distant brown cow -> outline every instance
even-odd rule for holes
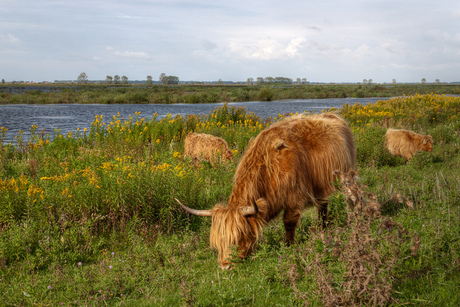
[[[402,156],[408,161],[410,161],[413,155],[419,151],[427,151],[431,152],[433,149],[433,138],[429,135],[423,135],[417,134],[411,131],[406,130],[388,129],[385,136],[385,146],[393,156]]]
[[[185,137],[184,150],[184,155],[190,157],[197,162],[201,160],[205,160],[211,162],[209,163],[214,164],[220,155],[223,159],[229,160],[233,160],[233,154],[228,146],[227,142],[223,139],[212,135],[200,133],[190,133]]]
[[[289,117],[263,130],[248,146],[238,165],[234,178],[234,185],[227,206],[220,204],[209,210],[197,210],[186,207],[176,199],[184,209],[193,214],[212,217],[210,244],[220,252],[218,258],[221,268],[229,268],[231,247],[236,245],[240,259],[251,253],[264,225],[284,210],[283,218],[286,234],[286,241],[291,244],[294,240],[295,231],[303,209],[307,207],[316,206],[324,227],[326,222],[328,197],[335,190],[333,170],[347,172],[355,167],[356,152],[352,133],[344,120],[334,114],[305,116],[301,115]]]

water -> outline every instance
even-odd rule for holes
[[[137,112],[141,112],[140,118],[150,119],[155,112],[159,118],[164,117],[168,114],[175,115],[180,114],[184,116],[191,114],[208,114],[216,108],[225,104],[223,103],[215,103],[211,104],[171,104],[167,105],[155,104],[87,104],[43,105],[0,105],[0,126],[8,129],[4,138],[4,143],[16,143],[15,139],[19,134],[19,130],[23,131],[23,140],[27,141],[30,136],[31,125],[37,125],[36,134],[43,132],[52,138],[56,129],[60,130],[61,134],[66,135],[70,132],[77,132],[78,127],[82,132],[85,127],[89,130],[96,115],[102,115],[105,122],[110,123],[112,117],[118,114],[126,119]],[[253,112],[262,119],[280,114],[308,111],[319,112],[324,109],[333,107],[340,108],[344,103],[353,104],[357,102],[363,104],[372,103],[386,98],[342,98],[338,99],[312,99],[290,100],[263,102],[257,101],[252,102],[228,103],[228,105],[245,106],[249,112]]]

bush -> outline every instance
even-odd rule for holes
[[[386,129],[373,125],[365,128],[353,128],[357,150],[357,161],[360,165],[377,167],[386,166],[394,166],[404,164],[405,160],[401,157],[395,157],[391,155],[384,145]]]
[[[274,95],[273,89],[269,87],[262,87],[259,91],[257,95],[257,100],[262,101],[270,101],[273,99]]]

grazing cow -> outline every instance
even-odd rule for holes
[[[316,206],[324,227],[326,223],[328,198],[335,189],[333,170],[347,172],[355,167],[356,151],[352,134],[345,121],[336,115],[326,114],[309,116],[299,115],[289,117],[268,127],[249,143],[248,147],[240,161],[233,179],[233,187],[227,206],[220,204],[209,210],[197,210],[189,208],[176,199],[183,208],[192,214],[213,217],[210,235],[210,245],[219,251],[218,260],[222,269],[229,268],[231,247],[237,245],[238,257],[243,258],[251,253],[264,225],[275,217],[282,211],[287,243],[294,243],[295,231],[303,209],[307,207]]]
[[[200,133],[190,133],[185,137],[184,148],[184,155],[190,157],[197,162],[201,160],[205,160],[211,162],[209,163],[214,164],[219,156],[222,156],[223,159],[229,160],[233,160],[233,154],[228,146],[227,142],[223,139],[212,135]]]
[[[431,152],[433,149],[433,138],[429,135],[423,135],[417,134],[411,131],[406,130],[388,129],[385,136],[385,146],[393,156],[402,156],[408,161],[410,161],[413,155],[419,151],[427,151]]]

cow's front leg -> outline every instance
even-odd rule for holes
[[[328,219],[328,201],[327,199],[323,199],[318,201],[318,218],[321,223],[322,227],[322,229],[325,229],[327,225]]]
[[[286,241],[288,245],[293,244],[295,240],[295,233],[299,220],[301,216],[300,210],[285,210],[283,220],[286,233]]]

